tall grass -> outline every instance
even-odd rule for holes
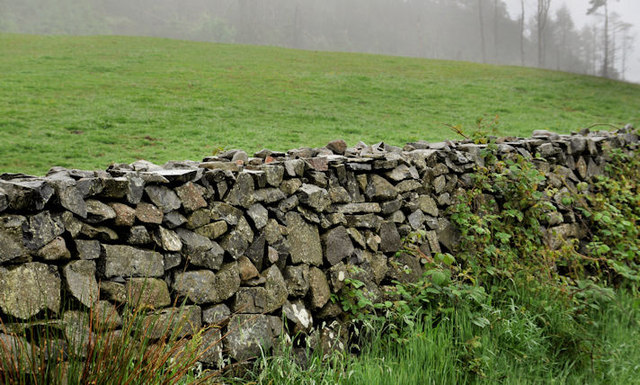
[[[207,375],[196,376],[198,358],[213,347],[203,343],[203,335],[208,329],[196,330],[184,314],[187,310],[185,306],[174,308],[168,316],[162,317],[141,307],[126,306],[122,311],[122,328],[115,329],[120,323],[120,315],[114,311],[100,312],[94,309],[87,311],[70,311],[75,315],[72,322],[64,324],[54,320],[37,321],[20,324],[0,324],[0,384],[26,384],[59,385],[88,384],[125,384],[129,385],[203,383],[211,379],[216,373],[212,372]]]
[[[263,356],[244,379],[225,379],[229,384],[343,384],[366,385],[427,384],[441,385],[470,384],[604,384],[640,384],[640,301],[635,293],[621,290],[607,300],[601,301],[583,312],[563,302],[553,291],[544,288],[518,287],[506,284],[493,295],[491,308],[483,314],[491,322],[487,325],[477,325],[475,310],[466,303],[460,303],[446,315],[436,308],[425,308],[417,316],[415,322],[405,325],[402,335],[408,336],[400,340],[392,337],[384,323],[370,324],[359,343],[364,348],[357,356],[333,350],[325,357],[317,352],[301,363],[290,343],[273,356]]]

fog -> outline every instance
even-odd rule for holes
[[[638,0],[609,1],[607,24],[602,9],[587,17],[590,0],[290,0],[0,0],[0,32],[48,34],[102,34],[156,36],[191,40],[281,46],[301,49],[373,53],[500,64],[534,66],[640,82],[640,52],[635,36],[639,34],[640,9]],[[538,2],[546,5],[538,15]]]

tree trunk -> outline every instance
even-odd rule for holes
[[[520,29],[520,47],[521,65],[524,66],[525,64],[525,54],[524,43],[525,21],[525,5],[524,0],[521,0],[521,8]]]
[[[609,78],[609,23],[608,6],[608,2],[609,1],[605,0],[604,4],[605,14],[604,40],[604,56],[602,72],[602,77]]]
[[[482,62],[486,64],[486,50],[485,33],[484,29],[483,10],[483,0],[478,0],[478,10],[480,29],[481,44],[482,56]]]

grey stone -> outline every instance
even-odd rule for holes
[[[364,265],[367,271],[371,273],[372,279],[375,284],[379,285],[385,277],[389,269],[387,262],[387,258],[384,254],[376,253],[372,253],[365,251],[363,254],[363,258],[365,261]]]
[[[408,179],[419,179],[419,174],[415,167],[411,166],[412,167],[402,164],[392,170],[385,173],[386,176],[395,182],[399,182]]]
[[[347,148],[347,145],[345,141],[341,139],[337,139],[330,142],[326,145],[326,148],[330,150],[335,154],[340,155],[344,155]]]
[[[390,279],[405,283],[417,282],[422,275],[422,268],[418,258],[412,255],[405,253],[400,253],[397,257],[391,258],[388,263],[389,267],[387,274]]]
[[[388,217],[388,220],[392,221],[392,222],[401,224],[405,222],[406,218],[406,217],[402,211],[399,210],[394,212]]]
[[[395,186],[398,193],[402,193],[416,190],[422,187],[422,183],[416,180],[411,179],[413,180],[405,180],[399,183]]]
[[[116,218],[116,213],[113,208],[99,201],[95,200],[87,200],[86,204],[87,218],[87,222],[93,224],[100,223],[107,220]]]
[[[219,269],[222,263],[224,255],[224,250],[221,246],[207,238],[194,232],[180,228],[175,231],[183,244],[182,253],[189,264],[196,266],[205,267],[214,270]]]
[[[9,206],[9,201],[7,195],[1,187],[0,188],[0,212],[2,212],[6,210]]]
[[[390,183],[384,178],[375,174],[370,176],[365,192],[368,198],[372,200],[378,201],[383,200],[391,200],[395,198],[398,194],[398,193],[394,186]]]
[[[310,184],[303,184],[298,191],[299,197],[300,202],[310,207],[319,212],[324,211],[331,203],[328,192],[323,188]]]
[[[203,197],[203,192],[201,191],[201,187],[195,185],[191,182],[188,182],[183,185],[175,188],[175,191],[180,199],[184,208],[188,212],[192,212],[198,209],[202,208],[207,207],[207,203]]]
[[[283,200],[279,203],[278,208],[281,211],[285,213],[297,207],[299,203],[299,198],[295,195],[293,195]]]
[[[172,190],[165,186],[150,185],[152,186],[148,186],[144,189],[152,203],[158,207],[164,213],[168,213],[172,211],[177,210],[181,207],[181,201],[176,193]]]
[[[266,226],[268,219],[268,211],[261,204],[257,203],[250,207],[247,211],[247,213],[252,220],[254,225],[257,229],[261,229]]]
[[[440,175],[433,180],[433,187],[435,194],[439,194],[443,192],[445,188],[446,184],[446,178],[444,175]]]
[[[274,219],[269,219],[268,222],[263,231],[266,241],[270,244],[274,244],[282,239],[283,233],[283,227]]]
[[[80,234],[92,239],[97,239],[106,242],[110,242],[117,241],[119,238],[118,234],[113,230],[107,227],[103,226],[96,227],[83,223],[80,232]]]
[[[427,241],[431,253],[436,254],[441,253],[441,250],[437,234],[435,231],[427,231],[425,237]]]
[[[291,159],[284,162],[284,166],[288,176],[294,178],[298,176],[303,176],[305,169],[305,162],[300,159]]]
[[[104,275],[109,278],[117,276],[130,277],[161,277],[164,273],[164,261],[163,257],[160,253],[136,248],[124,245],[112,245],[102,244],[105,251],[104,259],[102,261],[101,269]]]
[[[79,258],[83,260],[91,260],[98,259],[101,253],[101,249],[99,241],[95,240],[82,240],[76,239],[74,241]]]
[[[240,210],[226,203],[222,202],[217,202],[213,204],[212,213],[219,217],[213,219],[221,219],[233,226],[237,225],[239,218],[243,216],[243,212]]]
[[[426,214],[436,217],[438,216],[439,212],[437,205],[435,201],[431,196],[427,195],[420,195],[418,199],[418,204],[421,211]]]
[[[178,296],[184,297],[197,304],[217,303],[219,298],[216,291],[216,277],[215,273],[209,270],[200,270],[196,271],[189,271],[176,273],[174,280],[173,289]]]
[[[149,315],[145,318],[142,325],[145,329],[145,336],[150,339],[171,338],[180,338],[195,334],[202,329],[202,309],[198,306],[191,305],[164,309]]]
[[[233,230],[228,234],[223,237],[220,244],[225,251],[234,259],[236,259],[243,255],[249,246],[249,244],[239,231]]]
[[[164,280],[153,278],[131,278],[127,280],[125,287],[126,293],[126,302],[130,305],[136,308],[151,308],[155,309],[165,307],[171,305],[171,300],[168,288],[166,283]]]
[[[380,250],[383,252],[387,252],[394,253],[400,249],[402,245],[401,239],[396,226],[393,222],[383,222],[380,227],[380,236],[381,240],[380,245]]]
[[[179,266],[182,262],[182,257],[180,254],[176,253],[166,253],[163,255],[164,261],[164,267],[165,271],[167,271],[174,268]]]
[[[67,249],[65,240],[61,237],[56,237],[55,239],[46,245],[37,252],[37,256],[47,261],[51,261],[60,260],[70,259],[71,255],[69,250]]]
[[[191,214],[188,218],[187,222],[186,227],[191,230],[201,227],[211,222],[212,218],[212,214],[210,210],[204,209],[200,209],[191,213]]]
[[[447,248],[448,251],[453,252],[457,250],[457,247],[460,242],[460,235],[450,221],[445,218],[438,218],[438,227],[436,230],[440,243]]]
[[[269,261],[274,264],[278,262],[280,258],[279,257],[279,252],[276,248],[269,246],[267,249],[267,256]]]
[[[379,203],[371,202],[365,203],[352,203],[341,205],[336,206],[337,211],[341,213],[347,214],[362,213],[377,213],[381,212],[381,207]]]
[[[588,166],[586,162],[582,156],[581,155],[576,163],[576,170],[581,179],[585,180],[588,176]]]
[[[124,284],[112,281],[101,281],[99,284],[100,293],[102,298],[106,299],[112,302],[121,303],[126,302],[126,290]]]
[[[245,252],[245,256],[249,258],[252,263],[256,266],[256,268],[260,270],[262,268],[265,249],[265,234],[263,233],[254,239],[254,241],[249,246]]]
[[[224,170],[233,172],[237,172],[241,169],[240,168],[237,164],[231,162],[225,161],[224,162],[220,161],[215,161],[213,162],[206,162],[200,163],[200,167],[207,169],[214,170]]]
[[[108,301],[102,300],[94,302],[91,313],[93,322],[92,326],[93,330],[101,332],[120,328],[122,325],[122,317],[119,315],[116,307]]]
[[[234,206],[241,206],[247,208],[253,204],[255,200],[253,196],[254,190],[254,182],[253,178],[249,173],[241,172],[237,177],[234,185],[227,195],[226,202]]]
[[[283,314],[289,321],[293,322],[296,328],[293,332],[306,331],[310,330],[313,326],[313,319],[311,314],[305,307],[303,303],[299,301],[291,303],[287,301],[283,306],[282,310]]]
[[[408,219],[409,223],[414,230],[416,230],[420,229],[423,225],[425,219],[424,216],[423,212],[421,210],[417,210],[408,216]]]
[[[64,268],[63,271],[67,287],[72,296],[76,298],[79,302],[88,307],[92,307],[99,298],[99,291],[98,284],[95,277],[96,269],[96,265],[94,261],[90,260],[79,260],[68,263]]]
[[[238,361],[244,361],[254,357],[259,357],[263,352],[268,353],[273,346],[273,334],[266,315],[237,314],[232,317],[229,323],[228,330],[228,335],[224,341],[224,345],[230,356]]]
[[[266,177],[266,182],[270,185],[274,187],[278,187],[282,183],[285,170],[283,166],[277,165],[265,165],[262,169],[264,170]]]
[[[246,281],[258,277],[259,273],[257,269],[253,264],[249,258],[245,256],[241,256],[238,260],[238,264],[241,281]]]
[[[103,191],[104,187],[104,181],[102,178],[92,177],[84,177],[76,182],[76,188],[79,193],[85,198],[98,195]]]
[[[293,264],[305,263],[318,266],[322,264],[323,259],[322,254],[322,248],[317,227],[308,223],[298,214],[290,211],[286,216],[286,220],[288,232],[288,240],[290,245],[291,259]]]
[[[128,183],[126,193],[127,202],[131,204],[137,204],[141,201],[144,191],[145,181],[141,178],[137,176],[133,175],[128,175],[127,178]]]
[[[127,205],[120,203],[108,203],[115,213],[115,217],[114,224],[118,226],[130,227],[134,225],[136,217],[134,209]]]
[[[376,231],[378,230],[381,223],[381,218],[374,214],[365,214],[363,215],[346,215],[345,217],[347,221],[347,225],[350,227],[363,228],[372,229]]]
[[[127,241],[128,244],[137,245],[143,245],[147,244],[151,242],[151,237],[146,227],[142,226],[135,226],[130,229],[129,234]]]
[[[20,211],[25,211],[42,210],[54,193],[54,189],[46,182],[42,180],[31,179],[6,181],[0,179],[0,186],[3,190],[8,202],[8,207],[13,210]]]
[[[379,245],[381,241],[381,240],[380,236],[370,231],[365,232],[366,243],[370,250],[377,251],[378,251]]]
[[[253,202],[261,202],[267,204],[271,204],[282,200],[286,198],[286,196],[280,189],[276,188],[262,188],[264,189],[255,190],[253,194]]]
[[[334,265],[348,257],[355,251],[349,235],[345,227],[339,226],[326,233],[323,237],[324,253],[326,260],[330,265]]]
[[[48,211],[44,211],[35,215],[28,217],[26,226],[23,226],[23,240],[24,244],[28,249],[35,250],[39,249],[52,241],[57,237],[63,234],[65,230],[62,221],[57,217],[52,217]]]
[[[263,287],[241,287],[235,295],[233,306],[233,313],[254,314],[263,314],[267,305],[267,290]]]
[[[333,186],[328,189],[328,191],[329,197],[332,203],[348,203],[352,200],[348,192],[344,187],[340,186]]]
[[[248,243],[252,242],[254,238],[254,234],[252,229],[245,217],[244,216],[240,218],[239,219],[235,231]]]
[[[182,248],[182,243],[180,239],[176,233],[161,226],[159,226],[153,234],[154,240],[159,247],[166,251],[175,252],[179,252]]]
[[[155,205],[144,202],[142,202],[137,205],[135,212],[136,217],[140,222],[154,224],[161,224],[163,221],[163,214],[161,210],[157,207]]]
[[[196,304],[219,303],[231,297],[237,292],[241,282],[237,263],[234,262],[223,265],[219,272],[215,274],[211,271],[207,270],[191,271],[176,273],[173,287],[177,295],[188,298]]]
[[[265,313],[270,313],[280,308],[286,301],[288,294],[287,286],[281,273],[277,266],[273,265],[261,274],[266,278],[265,287],[267,294],[267,299],[264,310]]]
[[[203,310],[202,317],[203,322],[208,325],[223,326],[228,320],[231,315],[231,312],[228,306],[224,304],[219,304],[207,308]]]
[[[52,182],[53,185],[61,206],[79,216],[83,218],[87,218],[87,210],[83,195],[76,186],[76,182],[72,180],[68,181],[60,181]]]
[[[302,185],[302,181],[298,178],[294,178],[294,179],[285,180],[281,183],[280,188],[280,189],[283,193],[287,195],[291,195],[295,194]]]
[[[284,276],[287,287],[288,292],[290,297],[303,297],[307,294],[309,287],[309,265],[303,264],[304,265],[287,266],[284,271]]]
[[[353,228],[348,228],[347,231],[353,240],[358,245],[362,248],[366,248],[366,242],[365,238],[357,229]]]
[[[29,262],[10,270],[0,269],[0,307],[5,314],[22,319],[27,319],[37,314],[42,310],[48,309],[55,313],[59,313],[61,300],[61,281],[56,267],[37,262]]]
[[[323,271],[315,267],[311,267],[309,271],[309,291],[308,295],[310,303],[312,308],[317,309],[321,308],[327,303],[330,298],[331,293],[327,279]]]
[[[181,226],[187,222],[187,220],[182,214],[177,211],[173,211],[164,215],[162,223],[168,228],[170,229],[174,229],[180,226]]]
[[[198,361],[207,365],[220,368],[224,367],[223,356],[223,344],[221,332],[219,329],[211,328],[204,331],[200,337],[199,349],[196,353]]]
[[[228,224],[224,221],[216,221],[216,222],[205,225],[194,230],[198,234],[206,237],[210,239],[216,239],[220,237],[226,233],[228,229]]]

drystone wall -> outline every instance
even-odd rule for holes
[[[369,147],[362,143],[350,148],[339,139],[322,148],[300,148],[286,153],[263,150],[250,157],[242,151],[227,151],[201,161],[170,162],[161,167],[145,161],[114,165],[105,171],[87,171],[52,168],[45,178],[10,173],[0,176],[0,310],[4,328],[38,318],[60,319],[69,340],[73,338],[79,310],[90,308],[112,317],[106,329],[120,327],[119,311],[125,303],[148,307],[160,325],[186,319],[189,326],[181,331],[186,335],[202,326],[217,325],[206,333],[204,343],[224,339],[200,358],[205,365],[218,366],[224,354],[226,361],[247,359],[268,348],[282,331],[311,333],[322,345],[334,342],[331,322],[339,317],[342,309],[329,298],[340,290],[351,273],[374,291],[393,280],[410,280],[421,276],[421,260],[401,251],[403,237],[420,229],[425,235],[421,250],[427,254],[455,251],[459,236],[445,214],[459,192],[471,187],[474,168],[483,165],[483,145],[460,141],[410,143],[401,148],[380,143]],[[612,133],[601,132],[559,135],[544,131],[534,133],[533,138],[497,138],[498,156],[522,155],[548,174],[548,182],[560,188],[587,181],[604,170],[607,148],[638,149],[638,137],[628,129]],[[573,216],[559,207],[560,215],[547,222],[550,247],[557,247],[562,240],[585,234]]]

